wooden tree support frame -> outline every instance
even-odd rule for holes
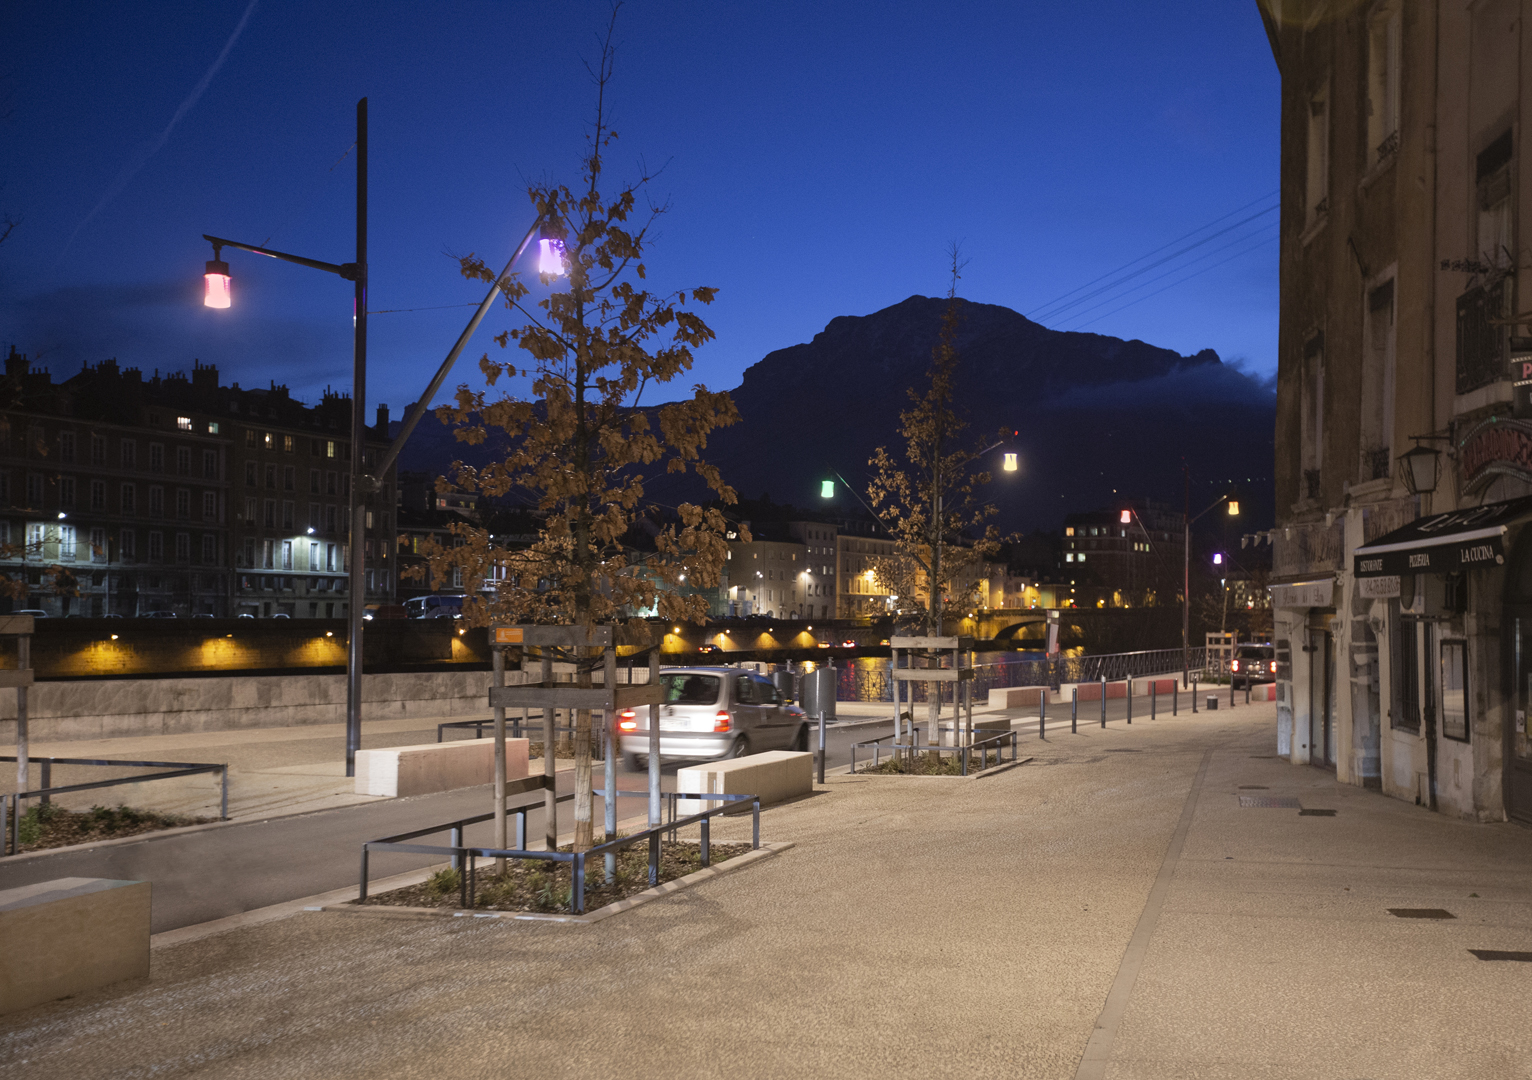
[[[619,714],[649,706],[649,808],[650,828],[660,824],[659,707],[665,693],[658,680],[659,649],[650,650],[650,678],[646,685],[617,685],[616,629],[612,626],[493,625],[490,629],[492,681],[488,697],[494,720],[494,785],[496,846],[506,848],[506,808],[507,794],[505,737],[507,709],[540,710],[543,724],[543,776],[517,782],[519,793],[542,787],[545,801],[545,838],[547,850],[556,850],[558,833],[554,746],[554,709],[585,710],[602,713],[606,748],[604,791],[617,791],[616,771]],[[555,648],[602,650],[602,685],[586,689],[555,683],[551,652]],[[505,686],[505,649],[509,647],[540,649],[538,680]],[[608,798],[605,802],[605,827],[609,838],[616,834],[616,800]],[[606,857],[608,876],[614,868],[615,856]],[[523,650],[522,670],[526,672],[527,654]]]
[[[30,667],[30,638],[34,631],[34,615],[7,615],[0,617],[0,637],[17,638],[17,668],[0,670],[0,688],[15,688],[17,696],[17,792],[28,790],[29,750],[28,719],[28,690],[34,683],[34,673]],[[19,816],[20,808],[18,799],[16,811]]]
[[[940,683],[954,682],[961,689],[954,704],[959,716],[961,745],[971,745],[973,737],[972,698],[972,681],[976,674],[973,664],[974,639],[970,637],[942,636],[898,636],[890,638],[895,737],[909,736],[912,743],[914,734],[913,689],[908,690],[911,708],[909,729],[902,729],[901,689],[914,682],[937,684],[929,691],[940,693]],[[906,663],[913,659],[911,653],[951,653],[951,666],[930,668],[900,667],[900,654],[904,652]],[[939,732],[929,732],[934,741],[939,737]]]

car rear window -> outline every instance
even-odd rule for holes
[[[1238,655],[1241,658],[1256,659],[1269,659],[1273,657],[1274,653],[1273,647],[1269,646],[1248,646],[1240,648]]]
[[[717,675],[677,673],[660,676],[665,690],[666,704],[697,705],[710,705],[718,702],[721,686],[721,680]]]

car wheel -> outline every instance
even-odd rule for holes
[[[735,741],[730,748],[728,757],[733,758],[739,758],[747,756],[750,754],[749,740],[747,736],[741,735]]]
[[[647,755],[643,755],[636,753],[631,753],[626,756],[629,771],[636,772],[643,772],[647,770]]]
[[[807,752],[809,749],[809,733],[807,724],[800,724],[798,731],[791,749],[798,752]]]

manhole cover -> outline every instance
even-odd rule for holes
[[[1299,810],[1300,816],[1334,817],[1337,812],[1335,809],[1309,809],[1308,808]]]
[[[1238,799],[1241,808],[1267,808],[1300,809],[1300,804],[1298,798],[1290,797],[1239,795]]]
[[[1256,785],[1240,785],[1238,790],[1258,790],[1260,791],[1269,790],[1268,786]]]
[[[1441,920],[1456,919],[1452,913],[1443,909],[1389,908],[1388,912],[1396,917],[1410,919],[1424,919]]]
[[[1468,951],[1479,959],[1486,961],[1501,961],[1532,962],[1532,952],[1520,951],[1512,951],[1469,949]]]

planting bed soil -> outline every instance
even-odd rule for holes
[[[940,754],[917,752],[912,755],[882,758],[875,768],[870,761],[856,769],[857,774],[889,775],[962,776],[962,763],[960,755],[948,753]],[[983,753],[974,752],[969,755],[968,770],[970,776],[986,767],[1001,764],[1000,752],[991,750]]]
[[[572,864],[530,860],[508,860],[506,874],[498,876],[493,873],[493,859],[478,859],[472,906],[477,910],[547,913],[565,913],[571,909]],[[611,884],[606,883],[603,858],[597,857],[587,862],[585,904],[587,912],[648,890],[648,844],[639,844],[618,854],[617,871]],[[461,909],[459,871],[448,869],[437,872],[420,885],[369,895],[365,905]],[[702,870],[700,847],[692,843],[666,843],[661,846],[660,884]],[[749,843],[713,843],[710,847],[710,864],[715,865],[753,850]]]
[[[96,806],[87,811],[70,811],[53,804],[29,807],[19,823],[20,852],[33,851],[125,837],[183,826],[213,822],[215,818],[191,817],[139,810],[123,805],[113,808]]]

